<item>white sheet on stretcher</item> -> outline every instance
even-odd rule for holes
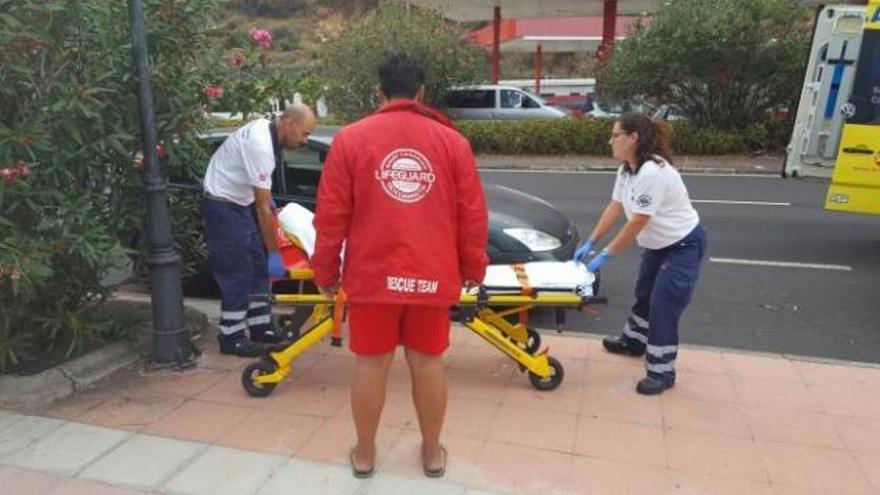
[[[285,232],[296,237],[302,245],[309,258],[313,256],[315,248],[316,234],[313,224],[314,214],[306,208],[296,203],[289,203],[281,209],[278,215],[279,224]]]
[[[548,262],[531,262],[523,264],[528,284],[533,290],[559,292],[569,292],[588,297],[593,295],[594,274],[587,271],[586,267],[583,263],[572,261],[560,262],[550,261]],[[489,292],[508,292],[522,289],[522,284],[516,275],[516,270],[513,265],[489,265],[483,283]],[[470,293],[475,293],[477,289],[472,289]]]
[[[587,271],[586,266],[581,262],[568,261],[564,262],[531,262],[523,264],[529,287],[541,291],[569,292],[584,296],[591,296],[595,276]],[[314,254],[316,234],[313,224],[314,213],[297,203],[288,203],[278,214],[279,224],[284,231],[294,236],[299,240],[309,257]],[[517,277],[514,265],[489,265],[482,284],[491,292],[510,292],[520,290],[523,286]],[[478,289],[472,289],[473,293]]]

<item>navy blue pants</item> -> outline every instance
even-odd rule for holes
[[[204,225],[204,236],[213,273],[221,292],[220,338],[239,338],[245,335],[244,331],[248,328],[252,337],[264,334],[271,327],[271,309],[268,302],[252,296],[264,296],[270,293],[265,250],[253,207],[208,198],[204,198],[201,206]]]
[[[689,303],[699,277],[700,267],[707,246],[707,235],[703,226],[699,225],[682,240],[662,249],[657,250],[645,249],[642,255],[639,274],[635,288],[635,302],[625,325],[622,338],[633,348],[645,350],[647,376],[669,382],[675,382],[675,363],[678,347],[678,328],[680,317]]]

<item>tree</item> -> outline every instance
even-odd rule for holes
[[[344,34],[329,47],[320,63],[320,75],[329,82],[328,100],[333,112],[348,119],[358,118],[374,110],[377,105],[375,90],[378,80],[376,67],[388,52],[404,51],[420,60],[425,67],[428,103],[441,107],[446,88],[452,85],[470,83],[484,79],[487,67],[485,53],[462,37],[463,33],[436,12],[403,5],[397,2],[385,1],[363,18],[350,24]]]
[[[783,107],[792,108],[799,96],[810,32],[807,11],[792,0],[672,0],[664,5],[650,24],[639,27],[633,35],[617,44],[612,58],[599,74],[600,93],[611,99],[646,99],[677,104],[694,125],[724,128],[744,128],[765,118],[769,111]]]
[[[126,2],[84,2],[77,0],[0,0],[0,129],[0,365],[0,371],[22,359],[32,358],[62,343],[70,354],[86,340],[104,337],[113,327],[87,317],[89,305],[103,300],[110,291],[101,283],[110,270],[125,263],[127,254],[136,257],[146,212],[140,173],[138,112]],[[214,0],[146,0],[145,9],[161,162],[164,172],[181,176],[196,176],[207,159],[196,135],[202,120],[203,91],[214,63],[207,32]]]

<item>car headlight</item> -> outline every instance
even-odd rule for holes
[[[503,230],[505,234],[514,238],[526,246],[532,251],[551,251],[563,245],[560,240],[553,236],[538,230],[525,228],[508,228]]]

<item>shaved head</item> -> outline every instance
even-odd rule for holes
[[[305,124],[308,122],[316,120],[315,114],[310,107],[304,104],[294,104],[286,107],[282,115],[282,119],[290,119],[299,124]]]

